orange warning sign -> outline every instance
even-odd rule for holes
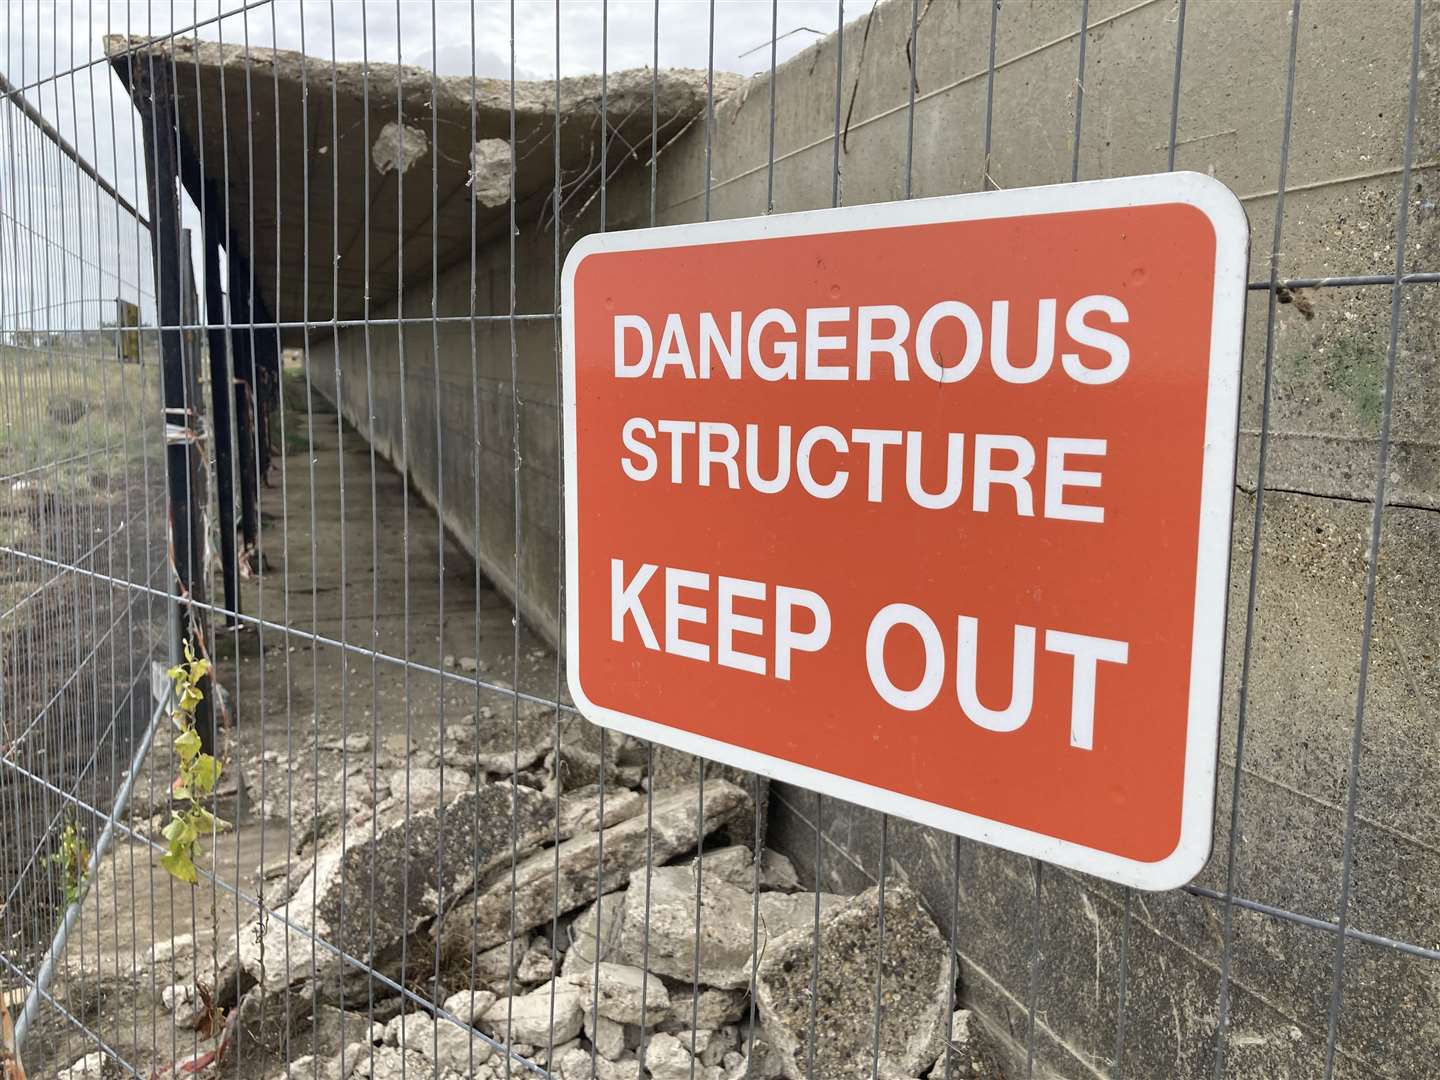
[[[1175,887],[1198,873],[1210,851],[1248,229],[1238,200],[1211,178],[1183,173],[588,236],[571,252],[563,275],[568,677],[575,703],[594,722],[1057,863],[1145,888]]]

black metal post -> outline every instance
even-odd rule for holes
[[[205,299],[211,385],[212,412],[211,416],[220,525],[220,542],[223,573],[227,627],[235,627],[240,609],[236,539],[235,504],[231,414],[233,385],[229,371],[224,323],[224,298],[220,281],[220,234],[208,220],[205,229]],[[207,202],[213,202],[213,184]]]
[[[258,570],[259,534],[258,494],[259,486],[257,416],[259,405],[254,361],[255,317],[251,294],[247,260],[241,255],[237,245],[230,241],[226,247],[231,323],[231,347],[234,360],[233,371],[240,490],[241,528],[244,544],[243,558],[249,571]]]
[[[257,289],[253,299],[259,322],[268,325],[256,335],[255,356],[261,454],[259,465],[262,478],[268,478],[272,452],[285,452],[283,447],[276,448],[272,443],[270,426],[271,414],[280,406],[281,390],[281,360],[280,331],[262,293]]]
[[[172,564],[179,596],[174,612],[181,641],[188,642],[197,655],[209,656],[204,605],[203,527],[199,502],[201,457],[199,446],[198,403],[193,370],[188,364],[181,323],[183,318],[182,241],[177,186],[176,127],[170,71],[165,63],[156,64],[153,57],[136,65],[128,81],[142,120],[160,332],[164,394],[168,503]],[[204,698],[194,715],[195,727],[206,753],[215,753],[216,741],[213,705],[213,682],[208,676],[201,685]]]
[[[253,485],[245,529],[246,552],[237,558],[235,507],[235,448],[232,431],[236,409],[236,387],[227,354],[225,292],[220,278],[219,259],[222,243],[228,243],[227,232],[226,193],[221,190],[215,180],[202,174],[201,163],[182,130],[179,134],[181,180],[195,205],[200,207],[204,218],[207,340],[209,345],[216,482],[221,534],[220,540],[227,629],[239,625],[240,602],[238,580],[242,562],[248,572],[251,553],[255,551],[258,518],[254,513]],[[242,456],[250,442],[243,428],[244,412],[241,413],[242,429],[238,443]]]

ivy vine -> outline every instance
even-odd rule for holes
[[[172,785],[172,801],[178,805],[182,800],[187,804],[184,809],[172,808],[172,819],[162,832],[168,848],[160,860],[165,869],[178,880],[194,885],[198,883],[196,864],[202,856],[201,838],[229,828],[230,824],[210,813],[202,804],[213,794],[223,768],[217,758],[202,751],[201,739],[194,725],[194,711],[205,698],[199,683],[212,670],[210,660],[194,656],[190,643],[184,645],[185,661],[166,671],[173,683],[175,704],[170,717],[178,731],[173,746],[180,764],[178,774]]]
[[[49,857],[50,861],[59,868],[63,876],[65,898],[67,906],[79,903],[85,883],[89,854],[84,841],[73,819],[66,826],[61,835],[59,849]]]

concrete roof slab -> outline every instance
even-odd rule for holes
[[[660,147],[703,113],[708,93],[705,71],[638,69],[566,78],[556,82],[441,76],[424,67],[338,62],[300,53],[183,38],[156,40],[116,35],[106,38],[106,52],[127,86],[143,80],[152,64],[171,64],[176,113],[185,141],[222,204],[231,249],[249,257],[259,294],[274,317],[283,322],[362,318],[370,302],[386,302],[466,258],[471,246],[504,231],[510,212],[512,169],[517,220],[553,217],[557,136],[563,205],[579,206],[599,182],[602,134],[608,123],[607,172],[648,160],[653,126]],[[716,98],[737,88],[738,76],[715,73]]]

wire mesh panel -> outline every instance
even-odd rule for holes
[[[0,981],[7,1010],[0,1061],[31,1076],[641,1077],[1424,1077],[1440,1052],[1440,868],[1436,859],[1440,497],[1436,215],[1440,7],[1429,0],[1223,2],[703,0],[379,3],[16,3],[6,7],[0,200]],[[559,272],[573,242],[594,232],[1176,170],[1209,172],[1246,205],[1252,236],[1215,849],[1206,871],[1182,891],[1138,893],[587,724],[566,692]]]

